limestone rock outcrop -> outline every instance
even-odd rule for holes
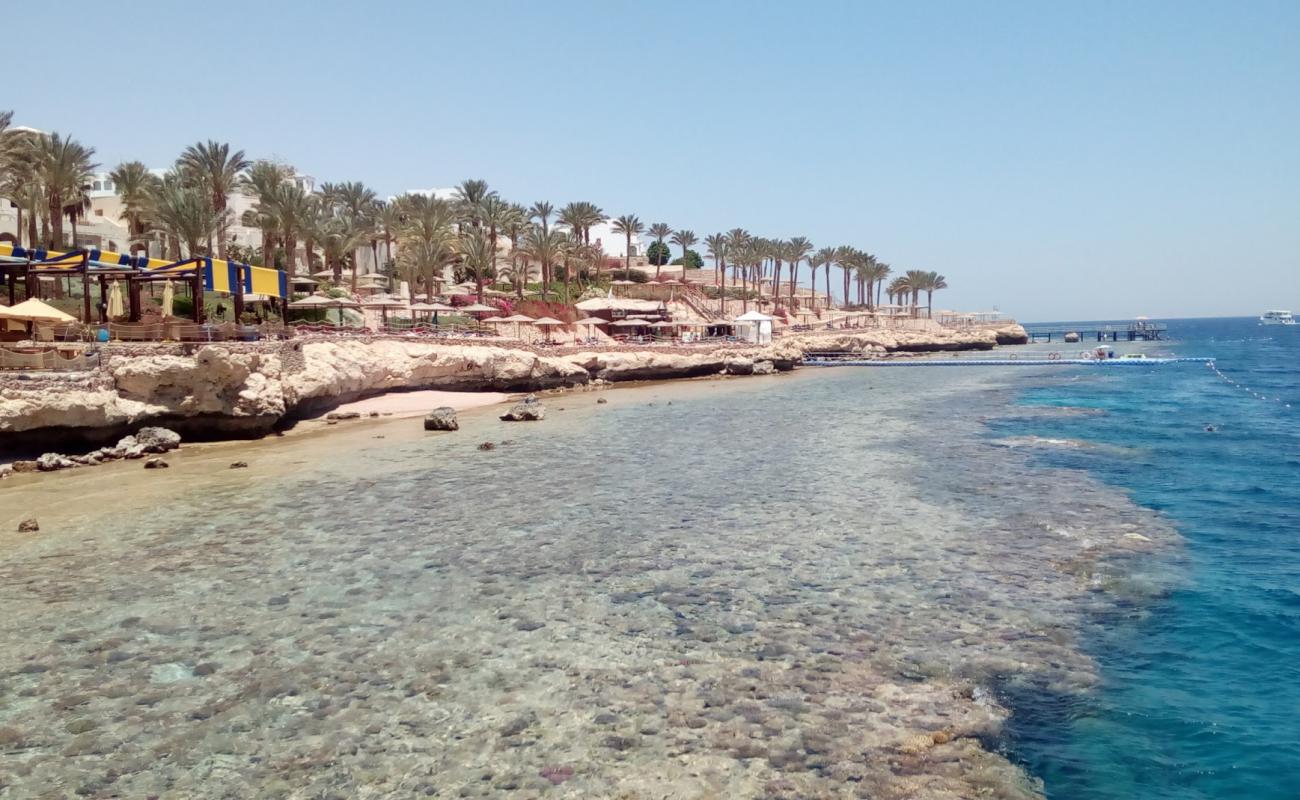
[[[140,427],[162,424],[188,438],[264,435],[283,420],[329,409],[341,403],[393,390],[417,389],[523,391],[593,384],[731,374],[790,370],[811,350],[841,350],[871,355],[899,352],[989,349],[1000,343],[1026,340],[1020,326],[952,331],[935,326],[930,330],[873,329],[835,334],[794,334],[766,346],[635,350],[598,350],[552,355],[494,345],[394,339],[305,339],[251,346],[206,345],[200,346],[161,345],[150,350],[108,355],[102,370],[82,379],[45,386],[0,378],[0,443],[20,442],[31,448],[64,438],[95,446],[136,431],[134,440],[81,457],[87,463],[167,451],[168,445]]]
[[[423,426],[425,431],[457,431],[459,427],[455,409],[451,407],[440,407],[429,412],[424,419]]]
[[[513,406],[499,418],[504,421],[540,421],[545,418],[546,408],[534,395],[531,394]]]

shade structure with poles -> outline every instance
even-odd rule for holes
[[[479,303],[475,303],[466,306],[460,307],[456,310],[466,313],[488,313],[497,311],[498,309],[494,307]]]

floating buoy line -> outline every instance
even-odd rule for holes
[[[1229,385],[1235,388],[1240,389],[1255,398],[1262,401],[1276,403],[1289,409],[1293,406],[1280,397],[1272,397],[1256,391],[1231,378],[1222,372],[1214,361],[1210,361],[1205,364],[1215,375]]]

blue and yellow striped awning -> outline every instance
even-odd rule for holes
[[[202,257],[177,262],[92,249],[89,253],[89,263],[92,273],[97,270],[129,270],[143,273],[184,275],[193,273],[202,266],[205,290],[228,294],[238,291],[242,294],[257,293],[284,299],[289,296],[287,275],[279,270],[254,266],[232,261]],[[48,251],[40,248],[25,248],[0,241],[0,261],[28,261],[41,262],[41,270],[75,269],[80,263],[77,252]],[[244,280],[241,288],[237,277],[242,272]]]

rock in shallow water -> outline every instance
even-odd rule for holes
[[[539,421],[545,419],[546,408],[534,395],[530,394],[523,400],[515,405],[508,411],[499,417],[504,421]]]
[[[439,407],[428,413],[424,418],[424,431],[457,431],[459,427],[455,409],[450,407]]]
[[[37,532],[40,530],[38,522],[36,518],[28,518],[21,521],[18,526],[17,531],[23,533]]]
[[[144,464],[144,469],[164,469],[169,468],[170,465],[164,460],[158,457],[154,457],[146,460]]]

